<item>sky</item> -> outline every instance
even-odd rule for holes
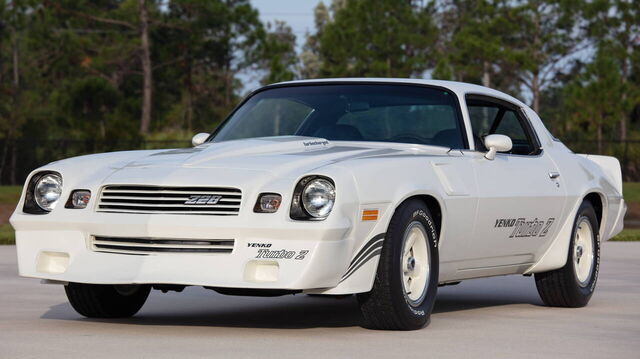
[[[251,4],[259,10],[260,18],[264,23],[271,22],[275,20],[283,20],[289,25],[296,36],[298,47],[301,47],[305,39],[305,33],[310,32],[314,32],[314,25],[313,10],[320,0],[250,0]],[[325,0],[325,4],[330,2]]]
[[[305,41],[305,34],[315,32],[313,10],[320,0],[250,0],[251,4],[258,9],[260,16],[260,20],[264,23],[270,22],[273,23],[275,19],[284,21],[291,27],[293,32],[296,37],[296,44],[299,52]],[[244,86],[240,92],[245,94],[260,86],[259,81],[260,75],[253,72],[238,73],[238,75]],[[329,4],[330,0],[325,0],[325,4]]]

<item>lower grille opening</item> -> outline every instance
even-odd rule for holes
[[[235,241],[232,239],[179,239],[157,238],[114,237],[94,236],[91,241],[91,246],[94,251],[103,252],[127,254],[175,253],[232,253]]]

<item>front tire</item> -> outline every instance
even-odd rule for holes
[[[438,233],[430,212],[423,202],[416,199],[405,201],[394,213],[386,233],[372,291],[357,295],[364,321],[363,326],[372,329],[395,330],[414,330],[427,326],[434,305],[437,291],[439,261],[437,243]]]
[[[64,287],[68,299],[73,308],[80,314],[86,317],[93,318],[121,318],[130,317],[136,314],[144,304],[149,294],[151,288],[147,285],[105,285],[74,283],[70,283]]]
[[[576,216],[567,258],[565,266],[559,269],[547,272],[535,274],[536,287],[541,298],[546,305],[560,307],[582,307],[587,305],[595,289],[599,270],[600,253],[599,224],[593,205],[588,201],[584,201],[581,205]]]

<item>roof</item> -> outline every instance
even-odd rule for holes
[[[314,83],[341,82],[367,82],[384,83],[407,84],[414,84],[438,86],[446,88],[461,95],[469,93],[484,94],[506,100],[524,107],[528,106],[512,96],[502,92],[486,87],[474,84],[452,81],[418,79],[400,78],[331,78],[329,79],[297,80],[278,83],[275,85]]]

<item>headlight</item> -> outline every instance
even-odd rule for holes
[[[335,199],[335,188],[329,181],[319,178],[320,179],[315,179],[309,182],[304,189],[302,195],[302,201],[305,211],[315,218],[324,218],[330,213],[333,207]]]
[[[329,215],[333,208],[335,201],[335,187],[332,181],[327,178],[315,176],[311,176],[302,179],[296,187],[294,194],[291,211],[291,218],[296,219],[324,219]]]
[[[36,183],[33,194],[36,204],[43,210],[49,212],[53,210],[61,197],[62,191],[62,179],[60,175],[50,173],[41,177]]]

